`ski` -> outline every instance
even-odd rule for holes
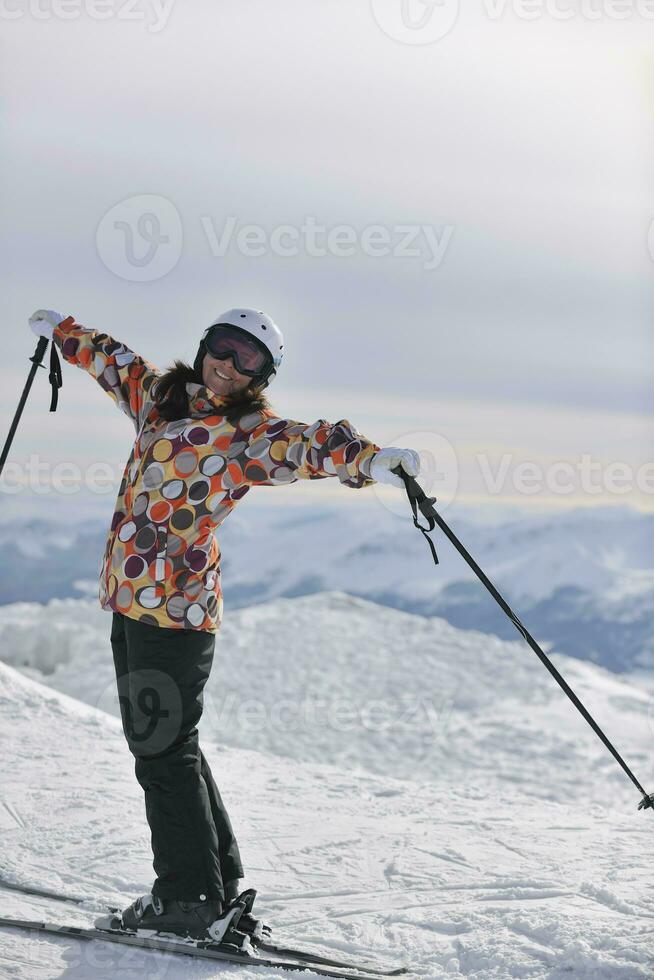
[[[10,882],[5,879],[0,874],[0,887],[9,890],[17,891],[24,894],[51,899],[61,902],[71,902],[77,904],[82,904],[88,899],[72,896],[67,896],[60,893],[47,890],[38,889],[38,888]]]
[[[355,967],[348,969],[329,969],[314,963],[272,959],[245,953],[225,951],[210,943],[192,943],[153,937],[144,937],[127,933],[107,931],[91,928],[75,927],[42,922],[0,917],[0,927],[33,930],[62,937],[91,941],[103,941],[176,954],[209,959],[227,963],[257,967],[265,967],[297,972],[313,972],[319,975],[344,980],[355,980],[362,975]]]
[[[343,969],[355,969],[361,973],[384,977],[402,976],[408,972],[408,968],[403,966],[393,968],[375,967],[370,964],[358,964],[335,958],[328,957],[308,950],[270,942],[266,939],[259,940],[250,936],[252,945],[262,952],[277,956],[298,960],[303,963],[315,963],[319,965]],[[0,876],[0,886],[26,894],[48,898],[61,902],[71,902],[79,904],[89,900],[71,896],[67,896],[54,892],[8,882]],[[118,913],[119,909],[113,906],[106,906],[111,913]]]
[[[405,975],[409,970],[405,967],[399,967],[391,969],[380,967],[367,963],[362,963],[332,958],[307,950],[273,943],[263,938],[248,934],[251,945],[256,950],[280,957],[284,957],[305,963],[350,970],[356,969],[359,973],[368,974],[378,977],[391,977]],[[120,914],[120,909],[112,907],[108,907],[110,913],[119,920]],[[112,931],[121,931],[110,927],[106,927]],[[96,927],[104,930],[96,921]],[[135,935],[131,932],[125,932],[122,934]]]
[[[408,972],[406,967],[387,969],[367,963],[358,963],[329,957],[303,949],[276,944],[264,939],[258,938],[254,935],[247,934],[252,947],[257,951],[265,952],[274,956],[296,960],[305,963],[350,970],[356,969],[359,973],[370,974],[376,977],[389,977],[400,976]],[[127,935],[138,935],[135,933],[121,930],[107,925],[108,930]],[[120,915],[120,909],[108,907],[111,914],[119,921]],[[95,926],[104,932],[104,926],[99,926],[97,920]]]
[[[409,971],[407,967],[403,966],[392,968],[376,968],[372,965],[358,964],[354,967],[351,963],[342,960],[324,956],[306,950],[273,943],[266,940],[259,940],[251,937],[252,945],[258,950],[270,954],[287,957],[308,963],[312,963],[337,968],[357,969],[361,973],[370,974],[380,977],[390,977],[406,975]]]

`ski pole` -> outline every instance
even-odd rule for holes
[[[30,390],[38,367],[46,368],[42,361],[49,342],[47,337],[42,336],[38,340],[33,356],[29,360],[33,363],[30,371],[4,446],[0,458],[0,475],[1,475]],[[55,345],[52,341],[49,381],[52,387],[52,395],[50,408],[51,412],[56,410],[58,398],[58,390],[62,385],[61,369]]]
[[[619,764],[623,770],[642,795],[638,809],[654,808],[654,793],[648,795],[629,767],[575,693],[496,588],[435,509],[436,496],[428,498],[415,479],[399,465],[391,470],[403,479],[412,510],[414,524],[424,535],[430,546],[435,564],[439,564],[433,540],[427,534],[438,525],[496,601],[559,685]],[[420,524],[417,517],[418,509],[428,522],[427,528]]]

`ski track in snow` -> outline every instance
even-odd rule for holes
[[[553,799],[541,799],[493,776],[492,755],[485,783],[447,776],[426,783],[215,744],[210,725],[200,729],[203,744],[239,834],[249,885],[259,888],[258,907],[275,928],[276,940],[317,945],[324,953],[411,963],[416,977],[466,977],[472,980],[563,980],[571,977],[598,980],[632,980],[654,976],[654,903],[651,891],[651,816],[609,801],[601,813],[556,791],[556,761],[544,756],[539,781],[552,787]],[[88,926],[103,903],[124,905],[150,888],[153,873],[142,798],[118,721],[0,664],[0,732],[3,747],[0,879],[82,898],[82,905],[60,903],[0,886],[2,915]],[[249,967],[224,967],[172,955],[0,929],[0,976],[14,980],[85,980],[90,977],[148,980],[232,976],[252,980],[276,973]]]

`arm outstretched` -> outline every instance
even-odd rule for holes
[[[346,418],[332,424],[323,419],[308,424],[293,420],[279,418],[265,411],[263,420],[250,432],[248,444],[244,451],[242,458],[245,481],[253,486],[289,484],[299,479],[320,479],[336,475],[344,486],[357,489],[369,486],[375,482],[370,475],[370,461],[380,447],[362,436]]]
[[[52,340],[59,347],[64,360],[86,370],[113,399],[118,406],[133,422],[137,431],[153,403],[150,395],[152,384],[160,374],[157,368],[123,344],[106,333],[86,328],[75,322],[74,317],[69,316],[53,328]]]

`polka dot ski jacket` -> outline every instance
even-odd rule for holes
[[[332,425],[322,418],[310,424],[277,417],[267,408],[242,417],[235,427],[221,413],[222,398],[203,385],[188,383],[189,418],[171,422],[162,419],[149,392],[160,371],[108,334],[82,327],[70,316],[55,328],[53,338],[65,360],[87,370],[133,422],[137,436],[122,478],[101,569],[99,595],[102,607],[155,626],[218,632],[223,610],[220,574],[220,550],[214,532],[252,486],[286,485],[300,479],[320,479],[335,475],[347,487],[360,488],[372,485],[369,468],[372,456],[380,447],[362,437],[346,418]]]

